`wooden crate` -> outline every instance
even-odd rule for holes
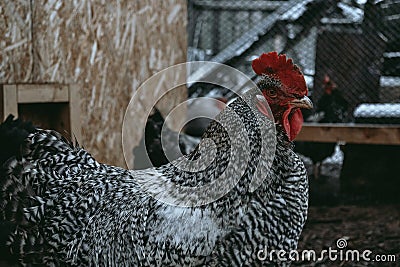
[[[80,143],[82,142],[80,116],[80,99],[77,85],[49,84],[4,84],[0,86],[0,117],[2,121],[10,114],[25,120],[32,121],[35,126],[45,129],[53,129],[59,132],[66,137],[76,139]]]

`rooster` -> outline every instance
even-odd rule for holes
[[[210,124],[199,145],[188,155],[160,167],[133,171],[98,163],[88,152],[66,140],[57,132],[38,129],[27,132],[23,142],[17,148],[18,153],[1,163],[0,199],[2,223],[8,226],[1,231],[6,240],[2,245],[11,259],[26,265],[119,266],[253,266],[271,263],[283,266],[290,265],[289,261],[275,257],[263,257],[264,249],[289,251],[295,249],[307,216],[308,198],[308,183],[305,167],[293,150],[292,141],[300,131],[303,120],[300,108],[312,108],[304,78],[298,67],[284,55],[271,52],[262,55],[252,63],[253,69],[260,77],[258,84],[260,94],[253,91],[234,101]],[[233,156],[233,147],[248,148],[248,162],[241,157]],[[2,142],[7,143],[19,129],[17,124],[13,124],[12,119],[5,122],[13,128]],[[240,124],[245,134],[231,139],[228,133],[236,133]],[[185,195],[182,191],[200,187],[209,189]],[[217,178],[223,175],[236,180],[228,184]],[[197,165],[203,168],[196,172],[187,169]],[[271,154],[264,150],[265,146],[276,153]],[[251,108],[250,103],[254,103],[255,109]]]

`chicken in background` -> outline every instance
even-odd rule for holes
[[[162,115],[159,110],[155,108],[153,114],[149,116],[146,123],[144,136],[137,147],[133,150],[134,158],[134,169],[143,169],[151,167],[159,167],[170,162],[178,158],[182,155],[187,155],[199,144],[201,139],[199,137],[195,137],[182,133],[176,132],[168,128]],[[163,129],[163,137],[165,139],[162,145],[161,141],[161,135]],[[168,157],[164,152],[168,150]]]
[[[342,94],[337,88],[337,86],[333,80],[327,75],[324,76],[324,92],[317,104],[317,108],[314,114],[310,115],[306,118],[306,122],[323,123],[345,123],[348,116],[348,103],[345,99]],[[316,179],[321,178],[321,166],[323,161],[328,157],[334,154],[337,143],[311,142],[295,142],[295,152],[307,157],[311,159],[313,166],[312,176]]]
[[[184,126],[183,131],[179,133],[172,130],[165,124],[165,120],[159,110],[155,108],[153,114],[149,116],[146,123],[144,136],[137,147],[133,150],[134,158],[134,169],[142,169],[152,167],[159,167],[169,162],[178,158],[183,155],[187,155],[200,143],[201,137],[204,133],[213,119],[225,108],[227,99],[220,97],[216,97],[213,92],[200,98],[192,99],[188,101],[188,110],[187,115],[188,123]],[[163,128],[163,137],[165,139],[162,145],[161,141],[161,134]],[[168,156],[164,153],[168,152]]]
[[[324,93],[319,100],[317,104],[316,115],[317,116],[308,118],[308,121],[323,123],[345,123],[348,119],[349,113],[348,109],[349,105],[340,90],[338,90],[335,82],[327,75],[325,75],[324,80]]]
[[[232,102],[229,107],[238,117],[246,132],[249,145],[249,160],[245,162],[243,175],[239,174],[240,166],[229,166],[232,145],[243,147],[243,139],[231,139],[227,133],[238,129],[233,121],[224,127],[215,121],[211,122],[199,146],[187,156],[157,168],[141,170],[130,170],[99,163],[85,150],[69,142],[55,131],[36,129],[27,132],[12,120],[6,121],[2,128],[12,127],[0,141],[1,148],[21,132],[24,138],[10,158],[0,163],[1,168],[0,187],[0,219],[11,227],[1,229],[2,235],[7,237],[5,243],[1,244],[5,251],[0,257],[16,260],[20,264],[40,266],[199,266],[258,266],[268,264],[285,267],[290,264],[273,257],[271,262],[258,253],[263,249],[291,251],[296,249],[299,237],[307,217],[308,199],[308,184],[306,170],[301,160],[293,151],[292,142],[301,129],[303,119],[300,108],[311,108],[312,104],[307,97],[308,92],[303,75],[298,67],[284,55],[273,52],[262,55],[253,61],[253,69],[261,77],[258,86],[271,108],[272,115],[259,94],[246,94]],[[237,175],[239,179],[228,192],[213,202],[197,206],[181,206],[171,205],[152,196],[141,184],[148,182],[172,198],[179,200],[183,193],[176,189],[207,185],[215,181],[226,171],[232,171],[231,176]],[[178,167],[179,163],[193,160],[197,164],[204,164],[199,160],[210,148],[207,141],[212,140],[213,150],[211,164],[197,173]],[[265,154],[260,156],[262,144],[272,145],[276,139],[275,153],[270,157],[273,162],[270,166]],[[249,190],[253,178],[264,179],[257,189]],[[213,195],[215,190],[227,189],[213,186],[205,196]],[[256,103],[258,110],[249,108],[247,100]],[[218,117],[231,118],[225,109]],[[276,127],[276,132],[266,126],[260,122]]]
[[[206,94],[205,98],[198,98],[189,100],[187,117],[189,121],[184,128],[184,132],[190,136],[201,137],[206,130],[213,119],[225,108],[227,103],[227,99],[223,97],[208,97]]]
[[[14,120],[14,116],[10,115],[5,119],[4,123],[0,124],[0,140],[6,140],[10,135],[14,137],[8,141],[3,143],[0,152],[0,162],[4,162],[15,155],[19,153],[19,145],[23,142],[27,135],[34,132],[35,128],[31,122],[25,122],[19,119]]]

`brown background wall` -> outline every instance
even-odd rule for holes
[[[125,109],[134,91],[148,78],[154,73],[164,68],[186,60],[186,0],[170,0],[166,1],[150,0],[91,1],[87,0],[76,1],[18,0],[3,0],[0,7],[0,83],[78,83],[81,88],[81,115],[83,146],[100,161],[121,166],[126,165],[122,156],[121,139],[121,128]],[[170,109],[173,105],[186,97],[186,88],[182,88],[169,95],[170,101],[165,101],[163,109]],[[140,133],[133,133],[132,140],[138,140]],[[185,73],[177,74],[179,80],[184,79]]]

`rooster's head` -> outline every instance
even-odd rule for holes
[[[303,123],[303,117],[300,108],[304,108],[311,109],[313,106],[311,100],[307,97],[308,91],[304,77],[298,66],[293,63],[292,59],[287,59],[285,55],[280,55],[276,52],[272,52],[263,54],[252,62],[252,67],[256,74],[260,75],[260,79],[257,84],[259,88],[268,102],[275,119],[276,123],[282,125],[289,139],[293,140],[300,131]]]

